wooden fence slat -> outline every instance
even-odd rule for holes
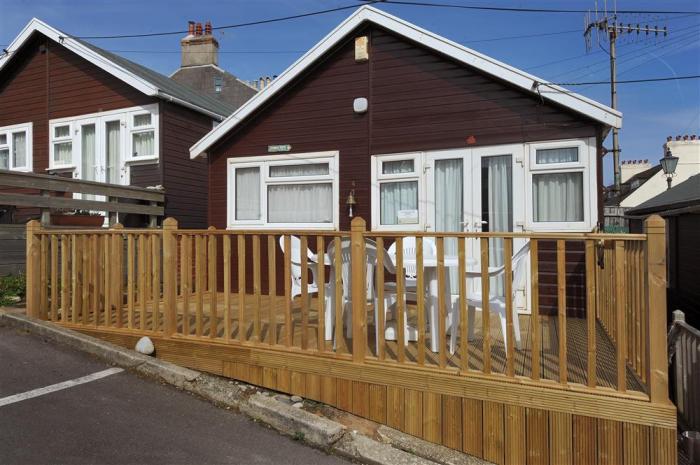
[[[291,236],[285,235],[283,240],[284,246],[284,289],[285,293],[284,306],[285,336],[285,346],[289,347],[293,345],[292,309],[291,282]]]
[[[217,270],[217,235],[213,234],[208,234],[207,239],[208,243],[207,252],[208,281],[209,307],[209,337],[214,338],[218,337],[218,320],[217,297],[218,293]],[[214,227],[210,226],[207,231],[215,231]]]
[[[513,321],[513,295],[512,282],[513,278],[512,271],[513,242],[512,238],[505,238],[504,241],[504,291],[506,307],[506,333],[503,337],[507,340],[506,361],[506,374],[509,378],[514,376],[514,361],[515,353],[514,349],[515,341],[515,337]],[[509,412],[518,418],[519,412]]]
[[[134,329],[134,283],[135,279],[134,272],[134,235],[130,233],[127,237],[127,327],[130,329]]]
[[[232,329],[231,326],[231,259],[231,236],[227,234],[222,237],[223,255],[223,272],[224,312],[224,339],[230,342]]]
[[[104,279],[103,281],[104,307],[104,325],[108,327],[112,326],[112,299],[113,295],[111,278],[112,280],[112,267],[109,265],[111,260],[111,234],[105,234],[103,238],[103,264],[102,275]]]
[[[260,239],[260,235],[256,234],[252,236],[253,254],[253,276],[254,312],[254,319],[253,321],[254,333],[253,337],[256,342],[261,342],[261,262]]]
[[[416,284],[417,316],[417,327],[418,331],[417,344],[417,349],[418,353],[417,360],[418,364],[422,366],[425,365],[426,351],[426,321],[425,294],[422,289],[425,289],[425,280],[423,263],[424,251],[424,239],[421,237],[416,237]]]
[[[245,321],[246,291],[246,263],[245,236],[242,234],[238,234],[237,239],[238,280],[238,333],[239,341],[243,342],[247,339]],[[285,250],[289,250],[286,247]]]
[[[438,334],[439,342],[438,346],[439,354],[439,368],[445,368],[447,363],[446,329],[445,325],[446,317],[445,275],[444,252],[444,237],[436,237],[437,259],[437,273],[438,295],[438,310],[437,314],[438,320]],[[420,293],[422,290],[418,290]]]
[[[469,324],[467,310],[467,302],[466,253],[466,239],[458,238],[458,272],[459,300],[460,358],[460,370],[464,373],[469,372],[469,342],[468,338]]]
[[[152,304],[152,329],[157,332],[160,328],[160,313],[159,309],[161,298],[161,291],[160,287],[161,283],[160,262],[160,239],[159,235],[154,235],[151,237],[152,259],[152,266],[151,270],[152,274],[151,278]]]
[[[405,323],[406,319],[405,304],[405,273],[403,261],[403,237],[397,237],[395,242],[396,246],[396,282],[397,298],[396,305],[397,315],[395,316],[397,340],[397,359],[399,363],[405,362]]]
[[[489,264],[489,243],[488,238],[480,238],[481,267],[482,316],[482,331],[483,339],[482,343],[483,359],[483,372],[488,375],[491,371],[491,342],[490,319],[490,307],[489,303],[490,287],[490,280],[488,272]]]
[[[138,237],[139,256],[138,277],[139,282],[138,287],[140,318],[139,325],[141,330],[145,330],[146,326],[146,317],[148,294],[146,285],[147,277],[147,271],[146,267],[147,259],[147,246],[148,236],[142,233]]]
[[[317,242],[317,277],[318,281],[317,304],[317,319],[318,323],[317,328],[317,340],[318,350],[321,352],[325,351],[325,266],[324,262],[325,252],[325,244],[323,235],[316,238]]]
[[[301,348],[304,350],[308,349],[308,330],[309,305],[308,282],[308,260],[307,256],[308,244],[308,236],[302,235],[300,239],[300,249],[301,283],[301,293],[300,297],[301,303],[300,307],[301,315]]]
[[[492,402],[484,401],[483,409],[483,432],[484,448],[483,457],[484,459],[499,465],[504,463],[504,404],[496,402]]]
[[[504,416],[505,414],[504,423],[504,463],[507,465],[520,465],[526,463],[527,445],[526,418],[525,411],[525,407],[505,404]],[[504,252],[504,257],[510,257]],[[506,296],[511,295],[506,292]],[[513,239],[507,238],[506,241]]]
[[[334,239],[334,255],[333,264],[334,268],[335,308],[333,309],[335,317],[335,331],[336,353],[347,353],[348,349],[345,344],[345,340],[343,336],[343,311],[344,307],[342,281],[342,262],[341,239],[337,235]]]
[[[377,317],[377,321],[375,321],[376,345],[377,357],[381,360],[385,360],[385,335],[386,313],[384,298],[385,279],[384,270],[384,257],[385,253],[383,236],[376,239],[377,254],[376,277],[377,303],[377,308],[376,313]]]
[[[206,276],[205,269],[205,254],[204,245],[205,237],[200,234],[194,236],[195,238],[195,272],[196,286],[195,331],[196,337],[201,337],[203,334],[204,314],[203,316],[205,286],[206,288],[205,280]]]
[[[596,340],[596,321],[599,286],[598,280],[596,279],[595,246],[594,241],[588,239],[585,244],[586,292],[587,348],[587,386],[593,388],[597,385],[597,368],[596,355],[597,351]]]
[[[191,291],[192,269],[192,264],[191,260],[192,254],[191,235],[185,234],[181,236],[180,244],[181,260],[180,268],[181,288],[183,307],[183,321],[182,330],[183,334],[189,336],[190,334],[190,315],[189,311]]]
[[[558,312],[557,316],[558,328],[558,344],[559,366],[559,382],[562,384],[567,384],[568,376],[566,318],[566,309],[567,305],[566,298],[566,245],[564,240],[557,240],[556,250],[557,264],[557,268]]]
[[[80,287],[79,282],[79,275],[78,275],[80,263],[78,259],[78,235],[72,235],[71,238],[71,309],[71,321],[73,324],[77,323],[77,318],[79,310],[80,301],[79,296]]]
[[[532,238],[530,242],[531,286],[531,330],[532,334],[531,353],[531,378],[534,380],[540,380],[540,344],[541,336],[539,312],[539,277],[538,254],[538,241]]]
[[[463,445],[463,451],[468,454],[481,458],[483,458],[483,401],[474,399],[462,398]]]
[[[352,358],[354,363],[364,363],[365,355],[367,348],[367,294],[366,275],[367,271],[366,262],[366,245],[364,235],[366,231],[366,225],[365,220],[360,217],[355,217],[351,222],[351,273],[356,279],[351,280],[352,316]]]
[[[48,297],[49,299],[48,290],[49,289],[48,282],[48,268],[49,264],[48,255],[48,246],[49,240],[48,236],[43,235],[39,236],[40,246],[40,264],[39,268],[40,274],[40,282],[39,315],[41,319],[46,319],[48,312]]]
[[[615,258],[616,304],[615,308],[616,316],[616,353],[617,375],[617,390],[623,392],[627,390],[626,381],[627,338],[625,318],[626,314],[625,297],[625,278],[626,268],[624,248],[624,241],[615,241]]]
[[[51,253],[50,264],[51,273],[50,282],[51,287],[50,308],[50,315],[51,321],[56,322],[58,318],[58,290],[60,286],[58,279],[58,237],[55,235],[51,235],[50,240],[50,249]]]
[[[277,283],[276,272],[276,251],[275,236],[271,235],[268,235],[268,294],[269,298],[268,303],[268,332],[269,344],[273,345],[277,344],[277,291],[276,287]]]

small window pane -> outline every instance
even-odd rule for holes
[[[403,182],[386,182],[380,184],[380,221],[382,225],[386,225],[407,224],[411,223],[415,224],[419,222],[418,211],[418,181],[407,181]],[[398,219],[401,215],[401,221]]]
[[[533,174],[533,194],[534,222],[561,222],[584,221],[583,198],[583,172],[578,172],[567,173]]]
[[[63,126],[58,126],[54,128],[54,138],[70,137],[70,127],[69,125],[65,125]]]
[[[239,168],[235,169],[235,220],[260,220],[260,167],[251,167],[249,168]]]
[[[7,134],[0,134],[0,145],[7,145]]]
[[[287,177],[304,176],[327,175],[329,174],[329,163],[314,163],[312,164],[280,165],[272,165],[269,169],[269,177]]]
[[[25,132],[12,133],[13,148],[12,146],[12,163],[14,168],[21,168],[26,167],[27,163],[27,136]]]
[[[268,186],[268,223],[333,223],[333,200],[331,183],[320,183],[318,184],[296,184],[274,185]]]
[[[72,161],[72,142],[64,142],[62,143],[54,143],[54,162],[58,164],[70,164]]]
[[[382,163],[382,173],[385,174],[414,173],[414,162],[413,158],[408,160],[386,161]]]
[[[147,114],[143,114],[135,115],[134,118],[134,125],[135,127],[146,126],[150,126],[151,124],[151,115],[152,114],[148,113]]]
[[[5,170],[9,169],[9,150],[7,149],[0,149],[0,169],[5,169]]]
[[[538,149],[536,152],[536,163],[539,164],[568,163],[574,163],[579,161],[578,148],[576,147],[565,147],[567,148],[545,149]]]
[[[153,156],[155,155],[154,142],[154,131],[146,131],[146,132],[133,133],[133,157]]]

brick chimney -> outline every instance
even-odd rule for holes
[[[201,23],[196,23],[191,20],[188,24],[188,35],[181,39],[181,67],[205,65],[218,65],[218,54],[219,44],[212,34],[212,25],[208,20],[204,28]]]

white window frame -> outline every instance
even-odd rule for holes
[[[227,229],[244,229],[252,226],[270,229],[294,229],[337,230],[339,226],[339,178],[338,151],[317,152],[244,157],[232,157],[227,159]],[[323,183],[327,183],[330,181],[332,185],[333,209],[333,221],[329,223],[272,223],[267,221],[267,187],[271,185]],[[235,170],[239,168],[250,168],[253,167],[260,167],[260,218],[256,220],[235,220],[236,197],[235,192]],[[298,165],[306,163],[310,164],[323,163],[329,163],[329,175],[282,177],[270,177],[269,172],[270,166]]]
[[[404,152],[406,153],[374,155],[371,158],[371,199],[372,229],[379,231],[422,231],[424,228],[426,212],[424,206],[426,199],[424,164],[423,152]],[[418,185],[418,222],[414,224],[399,224],[381,225],[381,203],[380,199],[382,183],[401,182],[403,181],[416,181]],[[387,162],[413,160],[414,166],[414,171],[410,173],[383,174],[383,164]]]
[[[525,216],[527,229],[533,231],[555,231],[590,232],[594,227],[597,220],[597,198],[598,194],[597,181],[596,145],[595,138],[586,138],[582,139],[575,139],[528,143],[526,145],[527,160],[528,166],[526,172],[527,177],[525,199],[526,207]],[[534,222],[533,176],[539,174],[554,174],[578,172],[582,173],[583,195],[583,221],[573,222]],[[578,148],[579,160],[575,162],[536,164],[536,150],[566,148],[573,147]]]
[[[73,120],[64,122],[50,123],[50,142],[49,147],[50,165],[57,169],[66,169],[75,167],[75,159],[74,161],[76,142],[75,144],[74,126]],[[71,161],[67,163],[57,163],[55,159],[55,145],[67,142],[71,142]],[[68,126],[69,130],[68,136],[56,137],[55,132],[57,127]]]
[[[87,123],[96,123],[96,136],[98,141],[104,141],[104,122],[117,120],[121,121],[123,134],[120,146],[120,169],[128,170],[129,165],[144,164],[154,164],[159,162],[160,146],[159,104],[147,105],[54,119],[49,121],[50,136],[49,141],[49,148],[50,154],[48,171],[75,171],[82,165],[81,154],[79,150],[81,133],[76,129]],[[55,127],[70,124],[71,129],[72,151],[72,162],[68,164],[62,164],[54,162],[54,142],[69,140],[65,138],[55,139]],[[154,155],[133,157],[133,142],[132,133],[154,131]],[[147,126],[134,126],[134,116],[147,113],[151,113],[151,124]],[[98,153],[102,156],[100,151],[104,150],[104,144],[100,142],[97,147]],[[128,174],[125,181],[128,185]]]
[[[8,150],[8,169],[12,171],[28,172],[32,172],[33,166],[33,125],[32,121],[27,123],[22,123],[9,126],[0,127],[0,134],[6,135],[6,144],[0,145],[0,149],[4,149]],[[13,153],[14,145],[13,134],[19,133],[24,132],[26,133],[26,162],[24,166],[14,166],[13,161]]]

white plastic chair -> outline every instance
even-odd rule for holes
[[[417,263],[404,264],[404,282],[405,296],[406,300],[417,300]],[[398,296],[395,282],[386,282],[384,286],[384,299],[385,319],[390,310],[393,318],[393,314]],[[416,247],[416,237],[406,237],[402,239],[403,256],[404,260],[415,261],[417,256]],[[423,238],[423,258],[431,259],[437,257],[437,248],[433,238]],[[408,342],[417,340],[417,330],[412,331],[408,324],[408,319],[406,317],[404,323],[405,346]],[[391,340],[396,340],[396,325],[386,325],[386,339]],[[393,242],[386,253],[390,256],[392,262],[396,262],[396,242]],[[421,291],[425,294],[426,288]]]
[[[506,298],[512,299],[512,316],[515,339],[515,345],[519,350],[521,346],[521,337],[518,314],[514,303],[517,290],[523,286],[526,278],[525,258],[529,255],[530,245],[528,241],[512,258],[513,282],[511,296],[494,296],[489,298],[489,311],[499,316],[506,352],[508,347],[506,321]],[[468,295],[467,299],[469,328],[468,340],[473,339],[474,333],[475,307],[483,308],[483,296],[481,292],[476,292]],[[450,340],[450,352],[454,354],[458,330],[459,316],[459,304],[457,301],[452,307],[452,316]],[[505,275],[505,265],[497,267],[490,268],[488,273],[489,279]],[[475,271],[467,271],[466,278],[480,278],[482,273]]]
[[[352,297],[351,242],[349,238],[341,238],[341,259],[342,309],[347,338],[352,338]],[[332,241],[327,248],[327,254],[330,264],[329,282],[325,288],[325,340],[332,340],[334,335],[335,317],[334,311],[336,307],[335,296],[335,245]],[[375,320],[377,315],[376,301],[374,283],[374,276],[376,261],[376,244],[373,240],[365,239],[365,257],[366,303],[373,303],[375,308]]]
[[[301,241],[297,236],[290,236],[291,270],[291,299],[302,294],[301,254]],[[313,278],[311,283],[307,283],[307,289],[309,294],[318,292],[317,267],[316,256],[307,248],[305,259],[310,262],[308,268],[311,270]],[[287,253],[284,248],[284,236],[280,236],[279,243],[281,249],[283,253]]]

